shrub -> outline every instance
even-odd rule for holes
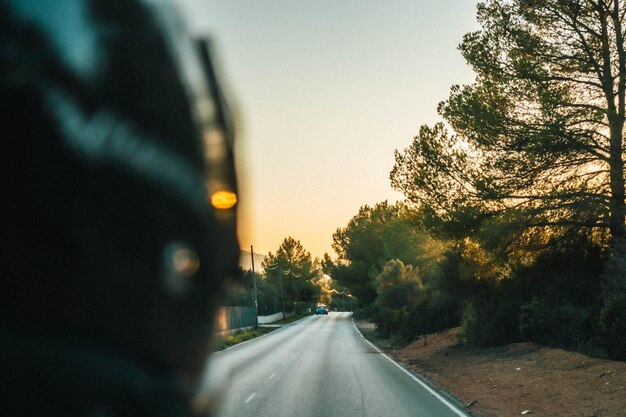
[[[522,306],[519,318],[519,327],[521,335],[528,340],[540,344],[583,351],[593,336],[591,321],[592,316],[590,307],[567,304],[554,306],[544,299],[534,297],[530,302]]]
[[[601,339],[603,344],[607,351],[609,358],[616,360],[626,360],[626,297],[622,296],[608,298],[600,314],[600,318],[599,322],[601,331]]]
[[[353,315],[356,320],[369,320],[374,321],[374,319],[378,313],[378,307],[375,303],[371,303],[362,308],[355,311]]]
[[[519,340],[519,334],[517,330],[517,317],[519,313],[519,308],[517,303],[506,299],[501,299],[496,302],[497,298],[467,302],[464,306],[461,321],[461,327],[460,338],[462,343],[473,346],[482,347],[486,347],[497,346],[517,341]]]
[[[534,297],[530,302],[522,306],[519,319],[519,327],[521,335],[526,339],[540,344],[546,344],[548,339],[547,337],[550,324],[550,317],[551,313],[549,304],[544,300]]]

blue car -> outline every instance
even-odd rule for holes
[[[324,306],[318,306],[316,309],[315,313],[316,315],[323,314],[328,315],[328,309]]]

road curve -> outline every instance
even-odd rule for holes
[[[261,337],[212,355],[210,362],[210,372],[206,373],[205,386],[218,385],[225,388],[221,395],[221,404],[217,413],[218,417],[306,417],[310,416],[349,417],[355,416],[374,417],[430,416],[435,417],[463,417],[468,415],[403,368],[396,364],[361,337],[353,324],[351,313],[332,312],[327,316],[311,316]]]

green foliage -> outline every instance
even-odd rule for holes
[[[519,321],[520,332],[525,339],[541,344],[580,351],[585,349],[587,341],[591,339],[593,335],[591,321],[591,308],[587,306],[576,306],[568,304],[553,306],[546,300],[534,297],[530,302],[522,306]]]
[[[385,307],[379,307],[377,313],[373,318],[379,335],[384,338],[397,337],[399,333],[399,328],[406,320],[408,314],[405,308],[396,309]]]
[[[374,321],[374,319],[377,315],[379,310],[378,304],[372,303],[358,309],[354,313],[354,319],[359,320],[363,320]]]
[[[390,176],[392,186],[403,193],[420,215],[420,228],[447,242],[448,251],[435,268],[420,268],[424,285],[423,297],[409,308],[393,313],[406,325],[396,325],[395,331],[407,334],[428,330],[421,318],[435,316],[431,312],[447,311],[450,323],[461,316],[462,338],[468,345],[489,346],[523,340],[584,351],[604,346],[611,357],[623,358],[626,288],[626,235],[624,186],[626,66],[622,24],[626,3],[617,1],[488,0],[478,5],[478,21],[482,28],[465,36],[459,48],[477,76],[473,85],[452,86],[449,98],[437,107],[445,122],[422,127],[410,146],[394,154],[396,162]]]
[[[270,280],[266,277],[261,276],[257,280],[258,307],[259,311],[259,315],[271,315],[282,311],[282,302],[280,288],[279,284]]]
[[[495,218],[521,230],[536,226],[560,226],[578,229],[596,227],[607,228],[613,237],[626,237],[624,191],[624,146],[625,100],[616,100],[626,93],[626,82],[615,82],[617,75],[626,73],[626,61],[617,57],[626,55],[620,21],[626,9],[624,2],[612,1],[597,7],[589,0],[577,2],[520,0],[490,0],[478,5],[478,21],[482,28],[465,36],[459,48],[477,75],[475,84],[452,87],[449,98],[440,104],[438,110],[446,122],[420,128],[418,135],[407,149],[395,154],[396,163],[391,173],[392,186],[429,214],[428,224],[451,237],[464,237],[476,233],[486,220]]]
[[[378,308],[373,318],[380,335],[384,337],[396,337],[408,342],[411,336],[411,331],[407,326],[410,309],[422,302],[424,289],[417,270],[410,265],[406,266],[399,260],[393,260],[386,263],[382,271],[376,278],[378,296],[375,303]]]
[[[378,297],[376,302],[380,307],[388,308],[409,307],[420,302],[423,285],[419,277],[418,270],[409,265],[405,265],[399,260],[391,260],[385,264],[383,270],[376,278],[378,284],[377,289]]]
[[[425,271],[425,276],[435,266],[442,250],[442,246],[423,231],[419,223],[420,215],[401,203],[391,204],[383,202],[372,207],[363,206],[355,216],[351,219],[346,227],[338,229],[333,236],[333,247],[339,258],[333,263],[328,257],[322,262],[326,272],[341,285],[347,288],[364,305],[373,302],[377,296],[377,278],[388,261],[396,259],[407,265],[414,265]]]
[[[482,338],[479,337],[481,330],[479,321],[477,317],[477,312],[472,303],[468,302],[464,306],[462,314],[461,326],[461,330],[459,334],[459,337],[462,342],[469,345],[477,346],[481,346]]]
[[[547,300],[552,306],[563,305],[578,305],[597,306],[601,301],[602,291],[600,278],[606,258],[605,250],[597,243],[593,241],[593,236],[588,234],[569,234],[564,236],[556,236],[544,245],[541,251],[535,248],[535,257],[530,264],[516,266],[515,275],[518,291],[525,293],[527,302],[535,295]]]
[[[275,254],[270,253],[266,258],[263,265],[265,269],[265,274],[254,274],[250,271],[240,271],[240,280],[228,288],[226,300],[224,305],[239,306],[255,306],[255,296],[258,301],[258,309],[259,315],[270,315],[283,311],[283,299],[285,303],[285,311],[290,312],[295,310],[300,313],[305,313],[320,299],[323,283],[319,281],[321,272],[319,264],[312,260],[310,253],[303,248],[299,241],[288,236],[282,243]]]
[[[355,260],[348,264],[338,263],[330,270],[332,278],[341,285],[349,289],[350,293],[357,298],[362,306],[374,301],[377,295],[372,281],[369,276],[369,264],[364,260]]]
[[[604,301],[600,279],[607,253],[596,239],[596,234],[565,232],[560,234],[554,229],[547,232],[533,233],[527,236],[530,243],[523,245],[501,244],[492,240],[485,244],[483,239],[467,239],[448,245],[449,249],[438,257],[439,262],[429,272],[427,280],[421,276],[421,271],[397,260],[388,261],[376,279],[378,296],[375,302],[360,312],[359,316],[369,316],[377,324],[379,335],[406,343],[419,336],[461,324],[463,343],[481,347],[495,346],[525,340],[600,355],[604,346],[612,357],[618,357],[621,325],[622,304],[608,303],[604,315],[605,323],[599,318]],[[621,288],[623,270],[614,266],[612,276],[604,275],[606,280],[614,283],[612,288]],[[613,256],[613,263],[620,267],[623,260]]]
[[[552,320],[552,310],[550,304],[544,300],[534,297],[530,302],[522,306],[520,316],[520,322],[519,326],[521,334],[526,338],[537,343],[544,344],[549,343],[553,338],[552,334],[554,324]]]
[[[364,310],[364,314],[368,314],[377,325],[380,335],[384,337],[394,337],[397,342],[407,343],[421,335],[431,333],[458,325],[460,320],[460,303],[465,295],[460,282],[458,271],[456,273],[447,268],[450,264],[442,260],[439,267],[433,270],[429,279],[423,283],[416,269],[397,260],[392,260],[387,263],[378,277],[378,296],[375,303],[369,308]],[[450,255],[441,259],[449,260],[456,258]]]
[[[626,361],[626,250],[626,240],[622,240],[614,247],[606,269],[603,275],[604,285],[604,303],[600,313],[599,324],[601,332],[600,344],[605,347],[610,358],[619,360]]]
[[[605,288],[606,297],[616,296],[626,296],[626,239],[619,240],[612,248],[609,259],[608,259],[606,268],[602,276]]]
[[[255,307],[255,298],[258,300],[258,311],[259,315],[271,315],[282,311],[282,301],[279,283],[271,280],[263,275],[249,271],[241,271],[241,279],[237,285],[228,288],[227,295],[224,301],[224,305],[231,306],[244,306]],[[256,295],[255,292],[255,284],[256,286]]]
[[[429,291],[425,296],[422,303],[413,307],[409,313],[408,321],[403,327],[403,333],[408,340],[412,340],[421,335],[430,334],[459,325],[461,315],[461,311],[458,299],[449,295],[449,294],[437,291]]]
[[[485,347],[496,346],[519,341],[517,327],[518,305],[510,300],[502,299],[498,300],[496,296],[492,295],[492,297],[477,301],[468,301],[463,308],[460,337],[462,342],[469,345],[480,347]]]
[[[242,278],[237,283],[229,288],[225,299],[222,305],[231,306],[247,306],[254,307],[255,298],[254,285],[254,276],[251,271],[244,271],[240,270],[238,275]],[[257,273],[256,275],[257,282],[260,277]]]
[[[302,245],[299,241],[288,236],[283,241],[275,253],[270,252],[264,260],[263,265],[268,282],[280,291],[281,303],[284,297],[285,311],[292,311],[298,302],[313,304],[319,300],[320,294],[320,287],[311,282],[319,277],[320,269],[318,263],[313,261],[310,253]]]
[[[596,347],[599,338],[597,323],[601,300],[599,279],[604,261],[603,253],[587,234],[554,237],[529,264],[510,262],[511,268],[507,278],[486,283],[474,282],[468,294],[468,304],[463,313],[462,332],[464,343],[480,346],[488,346],[524,340],[583,352]],[[508,255],[511,262],[514,255]]]
[[[609,297],[606,301],[601,312],[599,322],[601,330],[602,343],[605,347],[610,358],[617,360],[626,361],[626,297],[622,296],[616,297]]]
[[[223,336],[215,336],[213,340],[213,351],[220,351],[225,349],[229,347],[240,343],[263,335],[275,330],[275,328],[257,328],[250,330],[237,332],[236,334]]]

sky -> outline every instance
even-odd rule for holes
[[[451,85],[472,83],[474,77],[457,48],[464,34],[478,29],[475,0],[180,0],[191,33],[212,38],[220,74],[233,110],[237,129],[236,155],[239,175],[239,236],[241,248],[265,254],[275,251],[286,236],[297,238],[314,257],[321,257],[326,251],[332,255],[332,235],[339,227],[344,227],[363,205],[404,199],[390,187],[389,175],[394,163],[394,150],[408,147],[422,124],[432,124],[440,120],[436,112],[437,103],[446,99]]]

